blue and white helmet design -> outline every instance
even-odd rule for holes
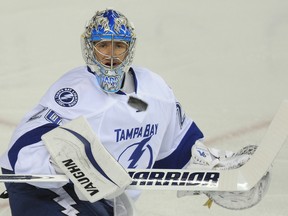
[[[133,26],[124,15],[117,11],[110,9],[101,11],[97,11],[95,15],[91,19],[88,23],[83,34],[81,36],[81,40],[82,54],[84,59],[86,63],[95,74],[97,78],[99,84],[102,89],[106,92],[110,93],[117,92],[121,87],[123,81],[124,75],[129,69],[132,63],[135,49],[136,37]],[[119,42],[123,42],[128,49],[122,54],[126,56],[121,59],[120,64],[113,64],[113,61],[120,61],[116,57],[108,56],[112,63],[105,64],[99,60],[96,56],[95,46],[102,41],[111,41],[113,47],[113,43]]]

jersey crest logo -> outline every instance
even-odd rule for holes
[[[145,168],[149,168],[148,169],[152,167],[153,159],[153,151],[151,147],[148,143],[152,136],[149,137],[144,139],[140,142],[139,143],[135,143],[129,146],[122,152],[118,158],[118,162],[120,162],[120,164],[127,165],[127,168],[137,168],[139,163],[140,164],[142,169],[143,164],[147,164]]]
[[[78,100],[78,95],[76,91],[74,89],[70,88],[63,88],[56,92],[56,93],[54,98],[57,104],[64,107],[72,107],[77,104]]]

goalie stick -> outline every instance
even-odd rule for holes
[[[281,148],[287,139],[288,135],[288,101],[283,101],[282,105],[271,122],[269,127],[258,148],[249,161],[241,167],[231,170],[192,170],[162,169],[127,169],[127,171],[132,178],[132,182],[128,187],[129,189],[152,190],[182,190],[205,191],[247,191],[254,187],[260,179],[268,172],[271,167],[271,165]],[[0,175],[0,182],[68,182],[69,180],[67,176],[63,175],[15,175]]]

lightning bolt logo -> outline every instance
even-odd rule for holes
[[[61,100],[63,100],[63,101],[68,99],[69,100],[74,96],[69,93],[66,94],[62,94],[61,96]]]
[[[129,161],[131,161],[131,162],[128,168],[135,168],[137,167],[137,163],[139,159],[143,154],[145,150],[145,146],[147,142],[152,138],[150,137],[148,138],[147,138],[143,140],[139,143],[133,144],[138,146],[136,148],[134,151],[131,156],[130,155]]]
[[[56,203],[57,203],[65,209],[61,211],[64,215],[71,216],[78,216],[76,215],[80,212],[71,206],[76,204],[76,203],[70,196],[63,188],[59,188],[57,189],[50,189],[58,195],[59,196],[53,199]]]
[[[144,158],[144,152],[147,156],[146,152],[148,152],[150,157],[148,160],[148,163],[146,168],[151,168],[152,166],[153,158],[152,149],[150,145],[148,143],[151,138],[152,137],[147,137],[149,138],[144,139],[140,142],[139,143],[135,143],[126,148],[121,154],[118,159],[118,161],[121,160],[121,157],[124,157],[124,154],[131,154],[129,158],[128,156],[128,168],[137,168],[140,160],[142,159],[140,158]],[[145,161],[147,161],[146,158]],[[133,151],[132,153],[130,152]]]

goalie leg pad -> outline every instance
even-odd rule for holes
[[[121,193],[132,181],[132,179],[126,171],[110,154],[100,142],[87,121],[84,117],[80,117],[43,135],[42,138],[52,158],[63,172],[72,181],[79,192],[90,202],[94,202],[112,195]]]

